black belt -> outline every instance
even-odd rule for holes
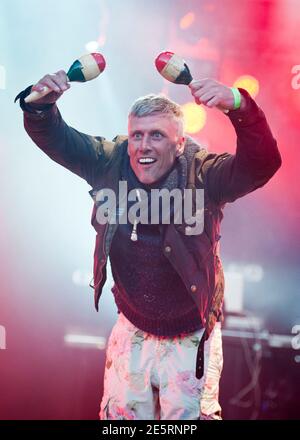
[[[198,347],[196,361],[196,377],[197,379],[201,379],[204,373],[204,346],[206,339],[207,334],[205,329],[199,344]]]

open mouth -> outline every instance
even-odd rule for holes
[[[142,165],[150,165],[156,162],[157,160],[157,159],[149,157],[142,157],[138,159],[138,163]]]

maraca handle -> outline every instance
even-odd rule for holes
[[[28,103],[33,102],[45,96],[51,92],[52,90],[50,89],[46,86],[44,86],[44,90],[40,92],[34,90],[24,99],[25,103]]]

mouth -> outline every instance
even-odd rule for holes
[[[157,161],[157,159],[149,157],[142,157],[138,159],[138,162],[139,164],[144,166],[151,165]]]

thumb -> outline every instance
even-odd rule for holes
[[[37,85],[32,86],[31,91],[33,91],[42,92],[45,88],[46,87],[40,84],[35,84]]]
[[[189,88],[192,88],[196,81],[194,78],[188,85]]]

